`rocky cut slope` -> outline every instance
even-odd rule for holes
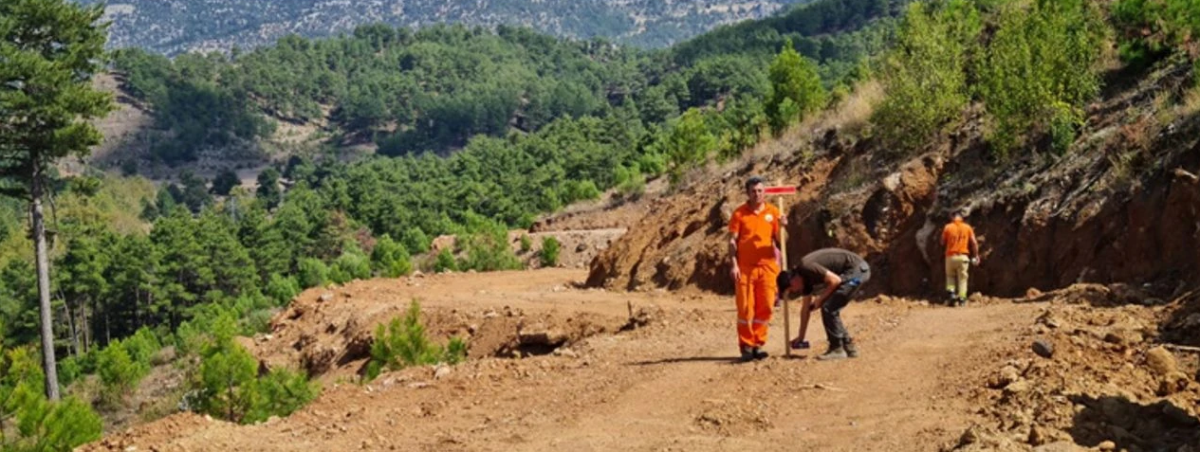
[[[1184,289],[1200,282],[1200,275],[1191,270],[1200,262],[1200,183],[1200,154],[1196,148],[1200,101],[1191,86],[1191,65],[1170,64],[1127,86],[1115,86],[1088,110],[1086,126],[1070,151],[1061,157],[1028,152],[1009,162],[995,162],[983,142],[981,114],[968,111],[961,127],[917,156],[894,157],[876,141],[839,128],[836,121],[826,117],[780,141],[765,144],[743,162],[706,175],[693,175],[694,182],[657,201],[645,218],[592,262],[589,285],[623,289],[692,287],[728,293],[733,290],[728,275],[726,223],[731,211],[745,199],[739,185],[751,173],[797,184],[801,194],[786,200],[790,257],[821,247],[838,245],[866,255],[876,272],[867,292],[924,296],[938,292],[943,276],[938,232],[951,210],[966,206],[981,243],[984,263],[972,273],[972,290],[998,296],[1021,296],[1029,287],[1048,290],[1080,282],[1144,284],[1156,298],[1167,299],[1184,295]]]

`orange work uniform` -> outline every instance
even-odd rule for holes
[[[969,269],[970,264],[969,251],[970,242],[975,236],[973,228],[961,219],[956,219],[944,227],[942,238],[942,242],[946,250],[945,257],[946,291],[960,300],[966,299],[968,291]]]
[[[775,281],[780,271],[776,256],[774,238],[778,236],[780,225],[780,211],[775,207],[766,203],[756,212],[753,206],[745,203],[734,212],[730,221],[729,229],[735,238],[737,249],[737,264],[741,275],[736,284],[736,294],[739,344],[743,349],[763,346],[766,342],[768,327],[777,290]]]

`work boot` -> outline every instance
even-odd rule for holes
[[[847,338],[844,342],[844,346],[843,347],[846,353],[849,358],[856,358],[858,355],[858,351],[851,338]]]
[[[848,355],[840,340],[834,340],[830,342],[829,350],[825,353],[817,357],[818,360],[824,361],[846,359]]]
[[[766,359],[770,355],[765,351],[758,347],[752,348],[753,359],[758,360]]]
[[[740,347],[740,362],[749,362],[755,359],[755,354],[752,348],[746,347]]]

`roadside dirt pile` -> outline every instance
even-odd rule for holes
[[[938,292],[943,273],[938,233],[953,209],[970,208],[969,222],[975,227],[983,250],[983,264],[972,276],[972,289],[997,296],[1018,297],[1031,287],[1050,290],[1082,282],[1165,285],[1160,297],[1176,296],[1179,288],[1200,285],[1200,273],[1185,270],[1200,266],[1200,132],[1200,119],[1193,113],[1171,113],[1192,81],[1190,65],[1169,66],[1125,86],[1113,85],[1102,101],[1090,107],[1086,123],[1072,149],[1060,157],[1026,150],[998,163],[983,142],[984,125],[979,111],[967,112],[958,130],[916,157],[897,157],[873,138],[863,138],[832,125],[764,146],[755,156],[715,174],[694,177],[694,181],[650,204],[650,213],[592,263],[588,285],[623,289],[696,287],[730,294],[726,225],[730,212],[745,200],[740,185],[751,173],[797,185],[800,194],[785,200],[789,221],[789,255],[795,258],[817,247],[840,246],[866,255],[876,272],[867,292],[925,296]]]
[[[365,370],[377,326],[404,316],[412,299],[422,303],[422,321],[429,336],[443,343],[453,336],[467,339],[469,358],[516,357],[546,354],[590,336],[618,331],[630,322],[629,316],[599,314],[587,312],[570,313],[548,307],[519,306],[520,302],[481,286],[462,288],[461,293],[439,294],[455,297],[470,296],[452,304],[440,303],[424,304],[422,300],[430,295],[428,287],[440,287],[455,275],[420,275],[406,278],[358,281],[333,289],[318,288],[305,291],[271,321],[271,334],[257,336],[246,344],[267,368],[283,366],[302,369],[311,376],[331,379],[339,377],[352,378]],[[572,289],[565,283],[550,287],[551,291],[564,292]],[[501,275],[481,278],[485,280],[500,279]]]
[[[1200,354],[1161,344],[1161,340],[1174,334],[1166,320],[1183,308],[1178,302],[1164,305],[1123,304],[1132,293],[1123,284],[1112,287],[1084,284],[1018,301],[1043,303],[1036,318],[1026,326],[1018,341],[996,354],[991,376],[969,395],[980,407],[977,412],[988,420],[969,428],[958,441],[942,450],[967,451],[1000,450],[1077,450],[1080,446],[1102,450],[1192,452],[1200,449],[1200,386],[1195,380],[1200,364]]]

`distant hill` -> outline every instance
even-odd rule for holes
[[[528,26],[561,37],[580,38],[607,37],[617,42],[645,47],[664,47],[702,33],[717,26],[742,20],[762,18],[804,0],[504,0],[381,0],[357,2],[329,0],[117,0],[107,4],[107,17],[113,21],[109,45],[113,47],[140,47],[160,53],[173,54],[195,50],[227,50],[233,47],[252,48],[272,43],[282,36],[293,33],[308,37],[327,36],[351,31],[358,25],[374,23],[417,27],[435,23],[458,23],[489,26],[503,24]],[[87,5],[98,0],[79,0]]]

